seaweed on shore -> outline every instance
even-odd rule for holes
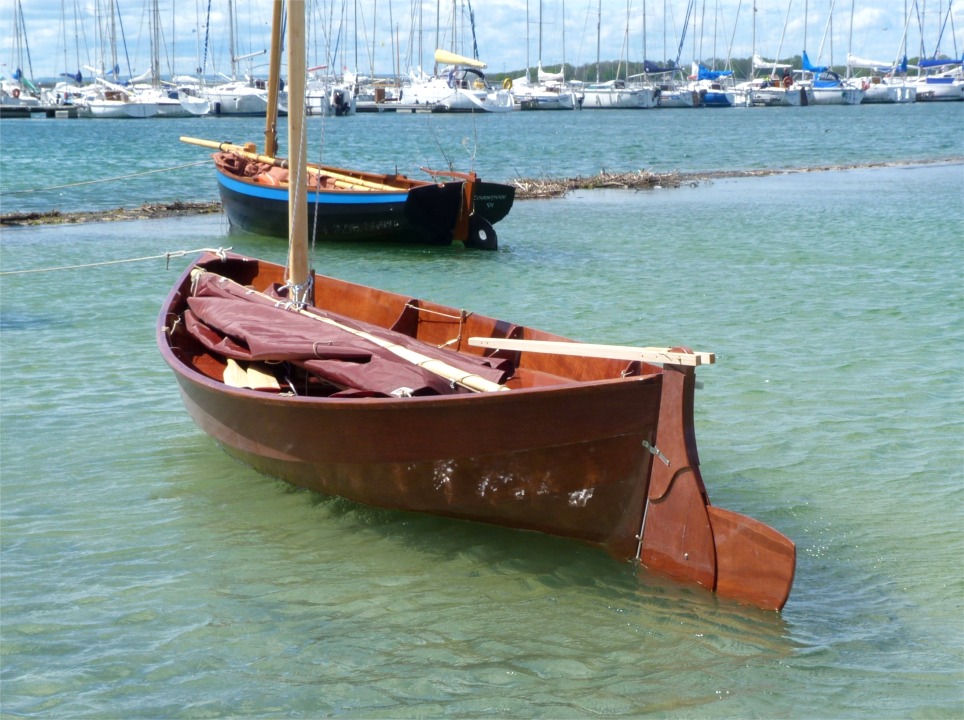
[[[656,173],[645,171],[620,172],[615,173],[604,170],[595,175],[558,179],[518,179],[511,182],[516,188],[516,199],[540,199],[561,197],[574,190],[593,189],[616,189],[649,190],[663,187],[678,188],[684,181],[684,176],[678,172]]]
[[[38,212],[18,212],[0,215],[0,225],[24,226],[59,224],[78,224],[82,223],[165,218],[183,216],[190,216],[221,212],[220,202],[175,202],[145,204],[135,208],[118,208],[101,211],[64,212],[57,210]]]

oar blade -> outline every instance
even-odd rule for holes
[[[794,543],[770,526],[741,514],[713,506],[707,506],[716,548],[717,573],[715,590],[719,595],[752,604],[764,609],[781,610],[788,599],[795,574],[796,552]]]

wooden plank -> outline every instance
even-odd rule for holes
[[[693,354],[674,352],[669,348],[649,347],[635,347],[564,342],[475,337],[470,337],[467,342],[470,346],[529,352],[645,362],[650,363],[696,366],[715,363],[715,353],[699,352]]]
[[[329,176],[340,182],[348,184],[339,186],[354,189],[359,189],[394,192],[406,192],[407,188],[390,185],[347,175],[331,168],[306,164],[307,172],[324,177]],[[223,142],[213,141],[183,136],[178,139],[182,142],[225,152],[231,152],[251,160],[281,167],[287,167],[287,161],[268,155],[263,155],[246,150],[244,146]]]
[[[246,369],[233,359],[229,358],[223,375],[223,382],[230,387],[266,390],[280,390],[280,385],[274,376],[252,365]]]

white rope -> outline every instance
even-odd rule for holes
[[[50,187],[15,191],[9,191],[2,193],[5,195],[18,195],[39,192],[43,192],[105,182],[128,179],[151,174],[181,169],[206,164],[211,160],[202,160],[182,165],[166,168],[155,169],[133,174],[108,178],[85,181]]]
[[[233,248],[202,248],[191,250],[170,251],[161,255],[147,256],[142,257],[66,266],[0,272],[0,276],[28,274],[98,267],[126,263],[137,262],[165,258],[168,262],[172,258],[182,257],[186,255],[203,253],[207,252],[216,254],[224,261],[226,252]]]

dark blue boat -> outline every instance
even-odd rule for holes
[[[428,171],[436,180],[416,180],[403,175],[375,173],[308,164],[309,187],[306,200],[309,207],[309,229],[314,239],[320,241],[394,242],[439,245],[447,245],[457,240],[469,248],[496,249],[498,242],[493,225],[506,216],[514,201],[515,190],[512,186],[479,181],[474,173]],[[196,142],[219,150],[214,156],[219,190],[223,206],[232,226],[244,231],[268,236],[287,237],[289,192],[287,162],[281,159],[257,155],[240,146],[206,141]]]

